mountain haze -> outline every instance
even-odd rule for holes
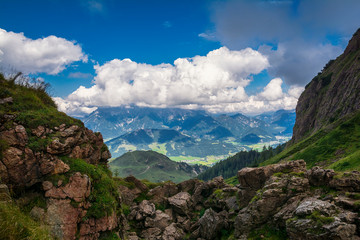
[[[166,108],[164,109],[133,106],[124,107],[100,108],[83,119],[87,127],[96,131],[100,131],[103,133],[113,157],[117,157],[131,150],[153,150],[165,154],[173,159],[182,159],[180,160],[193,159],[197,162],[199,160],[206,164],[212,164],[212,161],[207,163],[205,157],[212,156],[213,160],[223,158],[236,153],[236,152],[253,148],[251,145],[261,143],[269,145],[283,143],[291,137],[292,132],[291,130],[295,120],[295,115],[294,111],[281,110],[253,117],[249,117],[239,113],[231,115],[225,114],[217,115],[213,115],[200,110],[189,110],[173,108]]]

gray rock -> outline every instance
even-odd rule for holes
[[[308,198],[301,202],[300,204],[295,211],[295,214],[299,216],[304,216],[309,215],[315,211],[319,211],[320,212],[326,216],[330,216],[331,214],[335,212],[336,206],[326,201],[324,201],[312,198]]]
[[[181,228],[176,227],[176,225],[177,224],[173,223],[172,224],[166,227],[163,234],[161,239],[164,240],[180,240],[184,239],[185,234]]]
[[[173,207],[175,211],[181,214],[188,215],[190,206],[191,204],[191,195],[187,192],[181,192],[169,198],[168,199],[169,204]]]
[[[156,210],[155,217],[156,218],[147,217],[145,221],[145,227],[157,227],[163,230],[168,226],[170,225],[171,221],[171,220],[170,216],[163,212],[159,210]]]

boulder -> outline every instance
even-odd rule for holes
[[[191,195],[187,192],[181,192],[167,199],[169,203],[177,213],[185,215],[188,215],[189,213],[190,208],[191,204]]]
[[[336,212],[336,206],[328,202],[313,198],[308,198],[304,200],[303,200],[297,208],[296,207],[295,214],[298,216],[305,216],[309,215],[315,211],[319,212],[325,216],[329,216]]]
[[[163,230],[168,226],[170,225],[171,221],[171,217],[165,213],[160,210],[156,210],[154,218],[148,217],[146,218],[145,223],[145,227],[149,228],[153,227],[157,227]]]
[[[342,174],[342,176],[332,178],[330,182],[329,181],[329,186],[336,189],[337,190],[341,191],[356,192],[360,192],[360,172],[356,171],[351,171],[353,172],[346,172]]]
[[[112,215],[103,217],[98,219],[91,218],[86,220],[80,224],[80,234],[84,239],[87,236],[97,235],[99,232],[103,232],[108,231],[115,229],[118,225],[118,218],[114,212]]]
[[[48,203],[47,210],[45,216],[45,221],[50,227],[50,231],[52,235],[59,239],[75,239],[76,237],[77,227],[80,220],[79,216],[81,216],[81,212],[79,209],[75,208],[71,205],[71,199],[50,199]]]
[[[265,183],[274,173],[281,172],[286,172],[284,173],[293,172],[306,172],[306,164],[304,160],[295,160],[297,161],[292,161],[280,164],[276,164],[263,167],[253,168],[244,168],[239,171],[237,176],[240,184],[242,188],[248,189],[257,190],[263,187]]]
[[[167,198],[172,196],[178,193],[178,188],[175,184],[171,182],[168,182],[161,186],[158,186],[150,190],[148,194],[151,200],[149,200],[155,204],[159,204],[163,205],[167,203]]]
[[[185,234],[182,229],[177,227],[175,223],[173,223],[166,227],[162,235],[162,240],[180,240],[184,239]]]
[[[311,185],[315,186],[319,186],[328,185],[330,181],[335,175],[335,174],[334,170],[330,169],[323,169],[317,166],[316,166],[307,172],[309,181]]]
[[[198,231],[194,231],[194,235],[191,236],[194,237],[201,237],[201,238],[210,240],[215,239],[219,239],[221,235],[221,231],[222,229],[226,229],[229,227],[228,224],[228,216],[226,211],[221,212],[217,213],[210,208],[206,210],[204,214],[199,220],[197,224],[199,226]],[[199,236],[194,236],[195,234],[199,234]]]

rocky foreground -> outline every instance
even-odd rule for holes
[[[360,221],[358,214],[360,207],[360,172],[353,172],[340,175],[331,170],[326,170],[316,167],[307,171],[305,161],[300,160],[281,164],[277,164],[259,168],[244,168],[237,173],[240,184],[235,187],[226,184],[220,176],[208,182],[204,182],[194,179],[183,182],[179,184],[167,183],[149,190],[143,183],[134,178],[130,177],[125,180],[133,184],[134,188],[121,187],[123,202],[131,206],[127,218],[131,226],[130,239],[136,239],[141,238],[152,239],[246,239],[257,236],[265,228],[270,228],[277,234],[289,239],[359,239]],[[137,204],[133,200],[145,193],[146,199]]]
[[[74,125],[49,128],[40,126],[31,130],[11,120],[12,127],[3,127],[0,136],[8,145],[2,154],[0,173],[2,184],[0,188],[0,197],[2,201],[9,201],[10,197],[8,187],[15,193],[11,201],[21,206],[30,205],[29,213],[32,218],[48,226],[53,237],[60,239],[97,239],[109,233],[115,234],[123,239],[247,239],[260,236],[271,228],[270,233],[280,238],[301,239],[359,239],[360,225],[359,211],[360,207],[360,173],[355,171],[341,174],[315,167],[307,171],[305,161],[299,160],[257,168],[244,168],[238,172],[239,185],[235,186],[227,185],[221,176],[207,182],[193,179],[176,184],[169,182],[156,184],[130,177],[124,179],[112,178],[106,166],[106,160],[110,155],[103,145],[101,134],[96,134],[85,128]],[[30,141],[35,136],[39,145],[39,138],[47,142],[41,148]]]

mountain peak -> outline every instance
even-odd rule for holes
[[[360,27],[353,35],[349,42],[347,47],[346,48],[344,52],[344,55],[347,55],[353,52],[355,52],[359,50],[360,48]]]
[[[357,112],[360,108],[360,81],[359,77],[360,61],[360,29],[358,29],[350,41],[344,53],[335,60],[331,60],[326,66],[321,73],[314,77],[310,83],[305,87],[305,91],[300,96],[296,109],[296,122],[293,131],[293,136],[292,143],[297,142],[307,136],[309,136],[318,130],[350,114]]]

